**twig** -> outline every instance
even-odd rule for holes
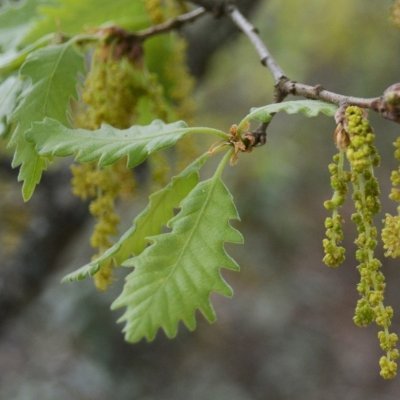
[[[209,12],[213,13],[216,17],[220,17],[225,14],[226,8],[228,4],[232,3],[232,1],[220,0],[190,0],[190,2],[204,8]]]
[[[351,96],[347,96],[323,89],[321,85],[312,86],[307,84],[300,83],[287,79],[277,82],[277,88],[287,95],[290,94],[305,97],[311,99],[320,100],[339,105],[355,105],[362,108],[369,108],[378,111],[375,105],[380,99],[379,97],[369,98],[363,98]]]
[[[149,38],[154,36],[178,29],[182,26],[186,24],[194,21],[207,13],[206,9],[200,6],[199,8],[170,19],[164,22],[139,31],[133,32],[127,31],[117,26],[110,26],[100,29],[96,36],[91,36],[87,39],[79,40],[83,43],[93,40],[93,38],[103,40],[107,43],[113,45],[113,56],[118,59],[124,56],[133,61],[141,59],[143,55],[143,42]]]
[[[268,68],[274,80],[276,92],[275,101],[283,101],[286,96],[291,95],[301,96],[310,99],[321,100],[341,106],[346,105],[354,105],[378,112],[382,117],[400,123],[400,89],[399,85],[395,84],[389,87],[380,97],[368,98],[364,98],[344,95],[326,90],[320,85],[313,86],[303,83],[299,83],[288,78],[283,70],[272,55],[264,42],[260,37],[258,31],[232,2],[225,1],[197,0],[191,0],[192,3],[202,6],[209,12],[220,15],[221,13],[229,16],[236,26],[246,35],[258,54],[263,65]]]
[[[346,96],[323,89],[320,85],[314,86],[296,82],[288,79],[283,70],[275,60],[266,46],[260,37],[258,31],[234,5],[229,5],[226,10],[231,19],[246,36],[247,36],[257,52],[263,65],[269,69],[275,82],[276,89],[280,92],[280,97],[285,97],[290,94],[301,96],[311,99],[317,99],[322,100],[339,105],[342,104],[352,104],[364,108],[370,108],[375,109],[371,106],[380,98],[361,98],[350,96]]]
[[[232,20],[239,28],[249,39],[255,48],[260,57],[261,63],[269,69],[276,83],[278,83],[282,80],[287,78],[286,77],[282,69],[275,60],[264,43],[259,36],[257,28],[254,27],[238,9],[235,5],[228,5],[227,10],[228,14]]]
[[[117,26],[108,26],[99,30],[96,35],[77,35],[72,38],[78,44],[85,44],[105,38],[109,39],[116,39],[121,43],[125,43],[127,48],[136,44],[142,42],[151,37],[171,31],[176,30],[186,24],[193,22],[208,12],[203,6],[198,8],[186,13],[170,19],[164,22],[139,31],[133,32],[127,31]],[[72,37],[64,36],[63,41],[68,41]]]
[[[176,29],[178,29],[185,24],[193,22],[199,18],[207,13],[207,9],[202,6],[187,13],[183,14],[159,24],[143,30],[134,33],[135,37],[141,40],[145,40],[150,37]]]

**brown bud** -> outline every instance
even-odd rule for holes
[[[395,83],[389,87],[384,91],[383,96],[376,100],[372,102],[371,107],[382,115],[384,118],[400,123],[400,83]]]
[[[395,83],[387,88],[384,92],[383,96],[383,100],[387,105],[396,106],[400,106],[400,83]]]
[[[336,128],[333,135],[334,142],[336,146],[339,150],[345,150],[348,146],[350,143],[349,135],[341,123],[339,123],[336,127]]]

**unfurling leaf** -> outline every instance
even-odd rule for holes
[[[97,161],[100,166],[110,165],[122,158],[128,157],[128,167],[133,167],[144,161],[150,154],[172,146],[184,136],[190,133],[210,133],[225,138],[229,137],[223,132],[215,129],[203,128],[190,128],[182,121],[166,124],[159,120],[155,120],[149,125],[144,126],[136,125],[124,130],[118,129],[106,124],[96,130],[74,129],[67,128],[54,119],[46,119],[42,122],[35,124],[27,136],[28,140],[36,144],[36,149],[41,155],[66,157],[73,154],[78,162],[88,162]]]
[[[162,229],[174,215],[174,209],[178,208],[180,203],[196,185],[199,179],[199,170],[204,164],[210,155],[206,153],[191,164],[178,175],[172,178],[168,185],[150,196],[148,206],[136,217],[131,228],[127,230],[115,244],[97,259],[73,272],[64,277],[63,282],[81,280],[93,275],[112,260],[117,265],[122,264],[125,260],[134,255],[139,255],[146,247],[149,244],[148,237],[160,233]]]
[[[137,342],[143,338],[153,340],[159,328],[163,329],[168,337],[175,337],[179,322],[182,321],[190,331],[196,328],[195,310],[200,310],[209,322],[215,321],[215,313],[209,298],[212,291],[227,296],[232,296],[232,290],[219,273],[221,268],[236,270],[239,268],[236,262],[228,256],[224,248],[224,242],[243,243],[242,235],[230,225],[230,220],[239,218],[231,195],[221,179],[219,170],[212,178],[198,184],[182,202],[180,211],[168,224],[170,232],[151,237],[152,244],[138,256],[131,259],[126,263],[136,268],[127,277],[123,291],[113,304],[111,308],[127,307],[120,320],[126,323],[124,329],[126,341]]]
[[[301,113],[308,117],[314,117],[321,113],[330,116],[334,116],[338,107],[335,105],[321,101],[313,100],[299,100],[295,101],[289,101],[277,103],[273,103],[259,108],[252,108],[250,113],[244,118],[240,124],[242,126],[249,121],[253,120],[257,120],[261,122],[268,123],[271,119],[274,113],[283,111],[289,114],[294,114]]]

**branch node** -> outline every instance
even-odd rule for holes
[[[260,60],[262,65],[265,67],[267,67],[268,63],[268,56],[264,56],[266,57],[261,58],[261,60]]]
[[[324,89],[323,86],[320,84],[318,84],[314,86],[315,97],[316,96],[317,98]]]
[[[287,77],[283,76],[279,80],[274,86],[274,97],[273,95],[274,102],[278,103],[283,101],[287,95],[288,94],[286,88],[285,89],[285,84],[289,81]]]
[[[267,140],[267,128],[269,124],[269,122],[267,123],[263,122],[256,130],[246,133],[244,138],[249,139],[249,143],[251,147],[261,146],[266,144]]]
[[[296,83],[298,82],[294,81],[289,81],[289,88],[288,93],[294,95],[296,94]]]
[[[370,109],[376,111],[384,118],[400,123],[400,83],[393,85],[387,89],[382,97],[372,98],[365,98],[342,95],[325,89],[319,84],[313,86],[288,79],[283,70],[275,60],[273,56],[259,35],[257,30],[241,12],[236,5],[234,1],[226,0],[191,0],[191,2],[201,6],[210,13],[217,17],[224,15],[228,15],[234,23],[248,38],[258,54],[262,65],[268,68],[275,82],[275,87],[274,98],[275,102],[282,102],[288,94],[315,100],[320,100],[340,106],[344,105],[354,105],[366,109]]]

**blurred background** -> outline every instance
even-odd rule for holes
[[[351,322],[357,297],[356,286],[359,278],[354,257],[355,230],[350,220],[353,205],[349,202],[344,206],[347,261],[340,269],[330,270],[321,263],[325,213],[322,203],[331,196],[327,166],[336,150],[331,139],[335,122],[325,117],[310,119],[282,114],[276,116],[268,129],[268,144],[241,156],[238,164],[227,171],[225,178],[234,195],[242,221],[236,225],[245,236],[245,246],[230,246],[229,250],[241,266],[241,273],[223,272],[235,291],[234,299],[212,297],[219,319],[211,326],[200,316],[197,330],[191,334],[182,327],[176,340],[167,340],[161,332],[153,343],[126,344],[116,322],[119,313],[108,310],[112,300],[121,289],[122,278],[106,293],[98,293],[92,283],[59,284],[62,276],[87,262],[91,255],[88,240],[92,222],[88,219],[83,206],[69,194],[69,174],[61,168],[49,172],[34,199],[26,205],[22,203],[14,172],[2,166],[0,182],[0,335],[0,399],[25,400],[109,400],[185,400],[282,400],[297,399],[396,400],[400,394],[400,378],[387,382],[380,378],[378,362],[380,355],[376,326],[359,329]],[[260,0],[247,3],[246,10],[277,60],[291,79],[323,86],[339,93],[365,97],[376,96],[392,83],[400,81],[400,30],[390,22],[391,1],[327,0]],[[265,105],[272,101],[273,83],[267,71],[261,66],[254,50],[245,38],[234,34],[229,22],[210,18],[192,26],[187,32],[191,67],[199,80],[195,95],[198,108],[194,123],[227,130],[247,113],[250,107]],[[383,211],[375,220],[380,227],[384,212],[393,212],[396,206],[387,199],[390,188],[390,171],[395,168],[392,143],[400,132],[398,125],[370,115],[377,137],[377,145],[383,160],[377,174],[381,184]],[[383,259],[383,270],[387,278],[387,303],[395,308],[393,331],[400,333],[400,262]],[[122,211],[129,222],[147,200],[144,192],[132,208],[125,206]],[[207,57],[196,59],[201,40],[209,45]]]

